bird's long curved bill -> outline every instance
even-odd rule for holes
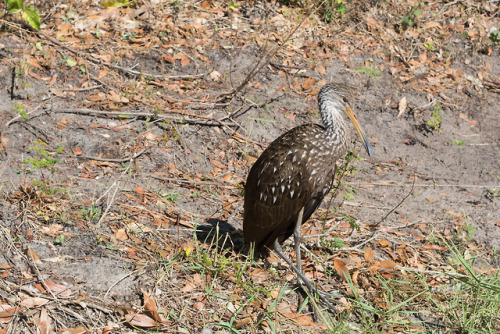
[[[369,156],[371,157],[372,155],[371,147],[368,139],[357,118],[357,116],[355,112],[350,108],[345,108],[344,112],[349,118],[354,126],[360,137]]]

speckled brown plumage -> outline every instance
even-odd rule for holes
[[[245,188],[244,215],[243,227],[245,243],[255,243],[255,251],[263,252],[272,247],[276,240],[281,243],[293,234],[300,210],[304,209],[302,223],[308,220],[331,188],[337,160],[345,155],[349,140],[349,128],[343,116],[344,112],[357,124],[356,116],[349,107],[350,88],[343,85],[331,84],[323,87],[318,94],[318,103],[324,125],[308,124],[296,127],[285,133],[271,143],[254,164],[250,171]],[[369,144],[359,124],[355,125],[364,142],[366,150],[371,154]]]

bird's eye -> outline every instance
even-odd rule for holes
[[[344,103],[348,103],[349,102],[347,98],[346,97],[342,97],[342,99]]]

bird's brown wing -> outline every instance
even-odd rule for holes
[[[292,234],[299,211],[305,206],[304,217],[303,221],[307,220],[321,202],[324,196],[323,188],[331,179],[331,166],[335,161],[330,162],[330,171],[321,174],[324,181],[314,178],[310,179],[311,169],[307,167],[312,157],[310,144],[307,139],[313,131],[322,129],[319,125],[309,124],[292,129],[274,141],[269,146],[259,158],[250,171],[245,189],[244,220],[244,235],[246,243],[256,242],[255,248],[259,250],[265,246],[270,247],[276,238],[281,242]]]

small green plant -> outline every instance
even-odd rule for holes
[[[63,61],[70,67],[73,67],[77,65],[77,62],[74,60],[68,57]]]
[[[348,185],[344,184],[344,199],[347,200],[354,200],[356,191],[354,188]]]
[[[133,42],[137,41],[136,40],[136,33],[134,32],[123,32],[121,38],[123,40],[127,40]]]
[[[115,8],[126,7],[130,6],[132,2],[128,0],[108,0],[104,1],[101,1],[100,4],[105,7],[108,8]]]
[[[420,6],[416,8],[412,7],[408,13],[404,15],[402,19],[400,24],[402,29],[405,30],[409,28],[407,27],[411,27],[415,26],[416,21],[418,17],[422,14],[422,10],[419,8]]]
[[[442,119],[441,115],[438,110],[434,110],[431,115],[431,119],[426,122],[427,126],[431,127],[434,131],[436,131],[440,132],[440,130]]]
[[[86,207],[85,204],[82,204],[82,209],[80,215],[81,217],[87,221],[98,221],[102,215],[102,211],[100,207],[98,207],[94,202],[90,207]]]
[[[172,191],[164,195],[162,195],[162,197],[175,204],[178,199],[179,199],[181,195],[175,192],[176,191]]]
[[[454,143],[459,146],[464,146],[465,144],[466,143],[457,139],[455,139]]]
[[[424,47],[429,51],[434,51],[434,46],[435,46],[433,42],[429,42],[431,43],[424,43]]]
[[[356,70],[358,71],[356,72],[365,73],[367,76],[372,77],[379,79],[381,75],[383,73],[370,62],[367,62],[366,64],[367,66],[362,67]]]
[[[343,240],[338,237],[334,236],[334,245],[337,249],[341,249],[341,248],[345,247],[345,244]]]
[[[23,242],[25,239],[23,235],[18,235],[14,237],[13,241],[16,243]]]
[[[28,120],[28,116],[24,109],[23,105],[19,103],[15,103],[14,110],[17,113],[22,117],[27,120]]]
[[[65,235],[62,234],[58,235],[54,241],[54,244],[59,245],[64,245],[65,241],[64,240],[64,236]]]
[[[467,222],[463,229],[465,233],[465,237],[467,242],[470,243],[475,235],[476,233],[476,228],[471,224],[467,221]]]
[[[38,188],[45,194],[50,195],[54,195],[61,192],[63,193],[68,191],[66,190],[68,189],[55,187],[56,188],[51,188],[49,183],[47,182],[40,181],[36,180],[34,180],[33,183],[34,186]]]
[[[345,1],[343,0],[332,0],[324,2],[324,13],[325,21],[329,23],[333,21],[336,12],[337,13],[344,16],[346,9]]]
[[[360,227],[358,223],[357,224],[357,219],[353,217],[346,214],[343,214],[344,219],[346,219],[350,226],[353,230],[360,231]]]
[[[181,3],[180,0],[176,0],[171,3],[173,9],[175,13],[178,13],[180,11],[180,7]]]
[[[332,238],[321,238],[321,243],[325,248],[331,250],[329,251],[333,252],[336,250],[341,249],[345,247],[345,245],[344,241],[340,238],[336,236],[334,236],[332,240]]]
[[[428,235],[427,238],[428,242],[432,244],[440,244],[440,240],[436,235],[432,233],[433,234]]]
[[[47,144],[40,139],[33,142],[33,146],[32,146],[27,149],[34,151],[36,155],[35,157],[31,158],[25,160],[24,163],[31,165],[31,170],[36,168],[38,169],[47,168],[51,167],[51,173],[54,173],[55,169],[52,167],[60,160],[56,158],[63,150],[63,146],[59,146],[53,156],[48,153],[46,149]]]
[[[5,0],[6,5],[8,13],[16,15],[21,19],[28,23],[28,25],[37,30],[40,30],[40,18],[37,9],[33,6],[27,6],[23,0]]]
[[[498,30],[492,30],[489,35],[489,36],[488,40],[492,43],[495,44],[499,44],[500,42],[500,31]]]
[[[29,75],[30,69],[30,65],[26,60],[22,59],[20,61],[19,59],[18,67],[15,68],[15,78],[16,80],[23,89],[30,87],[31,87],[31,85],[27,78]]]

